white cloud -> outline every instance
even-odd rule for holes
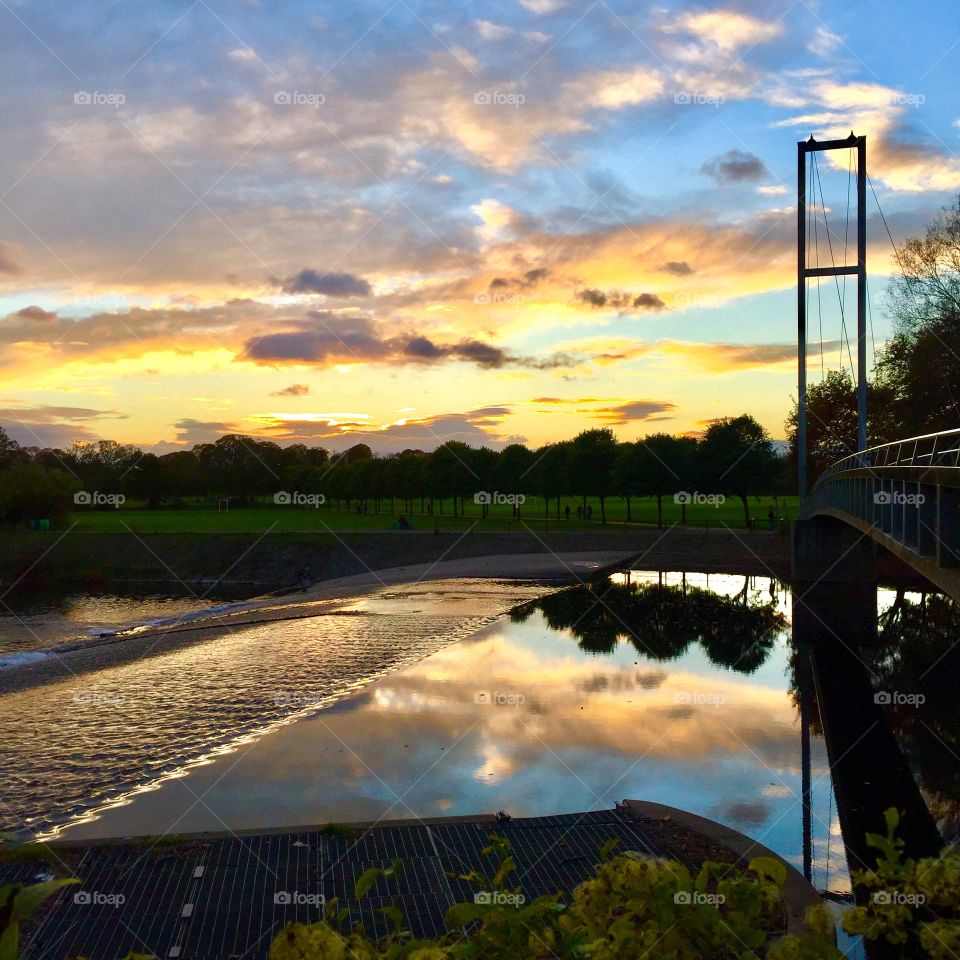
[[[519,0],[522,6],[534,13],[539,14],[545,14],[555,12],[560,9],[565,5],[565,0]]]
[[[714,45],[726,53],[731,53],[744,46],[749,46],[770,41],[784,32],[781,24],[768,22],[737,11],[719,9],[717,10],[685,13],[679,18],[678,27],[682,31],[693,34],[704,45]]]
[[[841,37],[824,26],[819,26],[816,31],[814,36],[808,44],[808,49],[817,56],[826,57],[832,55],[843,42]]]

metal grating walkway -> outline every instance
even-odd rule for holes
[[[473,899],[477,886],[448,876],[475,869],[489,875],[493,861],[480,855],[493,832],[508,836],[517,868],[508,886],[520,888],[527,899],[573,888],[592,872],[603,844],[616,836],[620,850],[633,849],[661,855],[640,821],[613,810],[503,821],[462,822],[374,827],[347,838],[316,832],[243,836],[203,840],[168,849],[90,848],[76,869],[84,884],[63,891],[22,949],[24,960],[58,960],[79,955],[96,960],[123,958],[131,951],[186,960],[257,960],[266,956],[272,939],[289,922],[313,922],[321,916],[323,899],[336,897],[352,923],[362,922],[369,933],[385,933],[386,924],[378,909],[392,902],[402,910],[408,927],[417,937],[433,937],[444,933],[444,913],[453,903]],[[352,897],[356,880],[370,866],[388,867],[395,857],[403,861],[402,873],[379,882],[360,902]],[[34,878],[37,866],[0,866],[0,884]]]

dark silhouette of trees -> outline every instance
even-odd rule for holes
[[[738,417],[716,420],[710,424],[698,448],[698,459],[702,472],[703,484],[713,493],[731,494],[739,498],[743,506],[745,526],[749,526],[750,518],[748,496],[767,492],[775,486],[781,466],[765,429],[749,415],[745,414]]]
[[[80,486],[77,480],[64,470],[49,468],[38,463],[15,461],[0,471],[0,522],[11,523],[43,519],[56,520],[62,518],[72,507],[74,493]]]
[[[612,431],[608,428],[586,430],[577,435],[571,443],[568,473],[570,483],[575,491],[581,496],[583,507],[587,508],[587,497],[599,497],[602,523],[606,524],[605,505],[606,498],[614,493],[613,471],[617,458],[617,442]]]
[[[282,492],[324,496],[328,509],[378,512],[382,510],[486,517],[491,507],[479,493],[510,497],[515,517],[523,516],[522,503],[543,497],[543,516],[564,517],[563,498],[578,498],[585,509],[590,497],[599,500],[599,521],[607,523],[607,498],[626,497],[629,521],[632,497],[657,497],[659,523],[663,522],[663,498],[705,483],[742,495],[768,493],[776,487],[781,462],[772,456],[762,428],[747,416],[713,424],[703,439],[656,434],[634,442],[619,443],[610,429],[590,429],[567,441],[548,444],[534,451],[517,442],[499,451],[450,440],[431,452],[410,449],[382,458],[362,443],[336,454],[300,443],[284,447],[263,438],[232,434],[186,449],[160,455],[108,440],[76,442],[66,450],[22,448],[0,431],[0,473],[19,463],[60,471],[74,479],[76,489],[123,496],[153,508],[229,500],[232,508],[272,502]]]

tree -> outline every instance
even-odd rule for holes
[[[613,492],[613,470],[617,457],[617,442],[612,431],[608,428],[597,428],[581,432],[572,440],[570,462],[571,485],[582,496],[584,508],[588,496],[599,497],[601,512],[601,521],[606,524],[605,511],[605,500]]]
[[[852,378],[846,370],[832,370],[820,381],[809,386],[807,394],[807,432],[808,468],[811,480],[815,480],[832,462],[857,451],[858,435],[858,406],[855,386]],[[871,444],[881,443],[893,438],[889,421],[890,391],[886,386],[870,383],[868,387],[868,437]],[[789,444],[788,467],[791,477],[796,479],[798,459],[797,440],[798,405],[795,400],[785,423]]]
[[[712,422],[705,433],[698,450],[703,479],[710,487],[712,492],[733,494],[739,498],[743,506],[745,527],[750,525],[749,495],[768,493],[775,484],[782,465],[775,454],[767,432],[756,420],[747,414],[734,418],[726,417]]]
[[[893,277],[887,291],[887,299],[894,318],[894,334],[879,356],[876,368],[876,382],[890,391],[890,422],[897,439],[954,428],[960,425],[960,200],[959,196],[957,201],[933,220],[923,237],[908,239],[899,252],[897,260],[899,273]]]
[[[533,462],[532,452],[522,444],[510,444],[501,451],[497,457],[494,472],[494,481],[497,491],[515,495],[522,495],[527,488],[529,481],[528,472]],[[519,501],[516,510],[516,516],[520,515]]]
[[[16,441],[9,437],[6,431],[0,425],[0,467],[6,466],[14,461],[17,457],[19,446]]]
[[[644,465],[642,449],[639,442],[633,443],[619,443],[612,474],[612,485],[619,495],[625,497],[626,505],[627,521],[632,523],[631,504],[631,497],[642,494],[643,486],[643,469]]]
[[[644,495],[655,496],[657,500],[658,516],[658,527],[663,527],[663,510],[662,501],[664,496],[671,496],[681,492],[689,481],[687,455],[685,448],[681,443],[681,438],[663,433],[658,433],[638,440],[635,445],[639,472],[642,479],[639,492]]]
[[[568,470],[571,443],[568,441],[545,445],[534,452],[532,465],[528,469],[525,481],[527,488],[544,498],[544,518],[549,516],[549,502],[551,498],[556,497],[556,518],[560,520],[561,496],[571,492],[568,483]]]
[[[26,520],[47,518],[55,521],[61,518],[71,509],[73,493],[80,488],[79,482],[63,470],[50,469],[35,463],[16,463],[0,471],[0,520],[7,523],[18,523]]]
[[[469,465],[471,454],[471,448],[461,441],[447,441],[430,454],[427,468],[428,482],[431,498],[436,497],[442,501],[448,497],[453,497],[454,516],[458,515],[457,499],[468,493],[472,494],[478,491],[478,478]]]

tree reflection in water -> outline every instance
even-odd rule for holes
[[[948,839],[960,836],[960,700],[956,694],[960,685],[960,603],[940,594],[923,594],[915,601],[900,591],[892,605],[879,615],[877,649],[864,652],[867,664],[875,675],[877,691],[892,694],[885,711],[941,832]]]
[[[693,586],[616,582],[610,578],[600,578],[587,585],[569,588],[516,608],[510,615],[515,622],[524,622],[536,611],[541,612],[550,628],[570,631],[584,651],[600,655],[612,653],[621,640],[629,640],[640,654],[662,662],[681,657],[693,643],[699,643],[712,663],[745,674],[753,673],[765,662],[778,635],[784,630],[786,622],[771,600],[761,602],[748,596],[748,578],[741,592],[732,598]]]

